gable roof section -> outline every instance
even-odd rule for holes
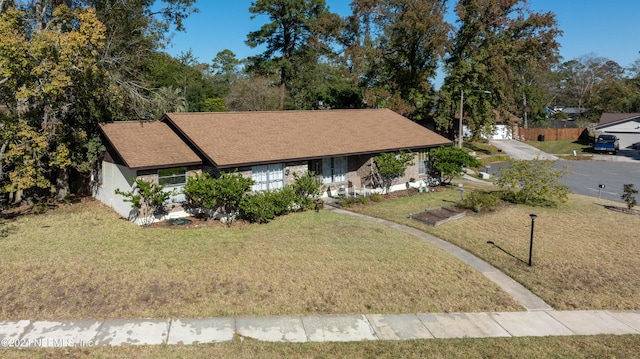
[[[595,127],[605,127],[616,123],[625,122],[625,121],[640,117],[640,113],[602,113],[601,117],[597,126]]]
[[[123,161],[126,166],[132,169],[166,168],[171,167],[195,165],[203,163],[200,157],[189,148],[167,124],[156,121],[151,122],[139,121],[119,121],[117,122],[100,124],[100,128],[109,143]]]
[[[167,113],[162,120],[170,123],[205,156],[219,168],[227,168],[258,164],[380,152],[430,147],[452,144],[450,140],[431,131],[388,109],[368,109],[364,110],[281,111],[267,112]]]

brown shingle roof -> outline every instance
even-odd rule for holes
[[[598,126],[609,124],[620,121],[622,121],[634,118],[640,117],[640,113],[603,113],[598,124]]]
[[[109,142],[128,167],[133,169],[160,168],[201,164],[201,159],[180,138],[167,124],[156,121],[152,122],[134,121],[121,121],[117,122],[101,124],[100,128]]]
[[[193,113],[168,113],[162,120],[170,122],[219,168],[238,167],[244,165],[345,155],[372,153],[405,149],[422,148],[450,144],[450,140],[435,133],[388,109],[369,109],[361,110],[291,111],[263,112]]]

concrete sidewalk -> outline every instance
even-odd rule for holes
[[[81,320],[59,321],[32,321],[28,320],[0,322],[1,347],[76,347],[106,345],[143,345],[215,343],[232,341],[236,337],[245,337],[267,342],[337,342],[383,340],[399,340],[445,338],[470,338],[617,334],[640,334],[640,311],[540,311],[528,312],[409,314],[388,314],[320,315],[226,318],[190,319]]]

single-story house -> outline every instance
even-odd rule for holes
[[[619,139],[619,149],[625,149],[632,148],[634,144],[640,142],[640,113],[603,113],[598,123],[595,127],[595,137],[601,134],[609,134],[616,135]]]
[[[120,121],[100,124],[100,129],[103,135],[103,143],[106,148],[99,169],[92,174],[91,183],[93,196],[113,209],[122,216],[133,219],[135,215],[131,207],[131,203],[125,202],[123,196],[116,194],[114,190],[119,189],[125,192],[132,191],[135,179],[142,178],[173,187],[173,184],[186,184],[186,173],[201,170],[203,161],[167,124],[157,121]],[[184,201],[184,195],[179,194],[171,197],[170,201],[177,204]],[[179,172],[175,174],[174,168],[180,168]],[[178,217],[184,213],[178,210]]]
[[[418,180],[428,176],[427,152],[430,148],[452,144],[451,140],[439,135],[388,109],[357,110],[189,113],[167,113],[158,122],[132,121],[105,123],[100,126],[107,149],[99,173],[95,175],[94,196],[124,216],[130,216],[130,204],[122,201],[123,197],[114,194],[115,188],[130,192],[134,178],[144,177],[178,190],[185,184],[188,177],[202,171],[213,173],[236,170],[254,180],[253,191],[276,190],[294,181],[294,173],[302,174],[309,170],[321,176],[325,187],[325,196],[341,191],[353,192],[364,188],[371,190],[371,175],[373,158],[380,153],[404,150],[414,152],[417,159],[392,190],[402,189],[411,178]],[[177,196],[172,199],[177,203],[185,199]]]

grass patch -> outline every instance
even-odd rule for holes
[[[483,157],[478,159],[482,165],[479,169],[484,169],[484,166],[494,163],[501,162],[505,162],[509,161],[512,157],[505,155],[493,155],[495,156]]]
[[[619,206],[619,204],[584,196],[570,195],[567,203],[561,204],[556,208],[536,208],[520,205],[509,205],[494,213],[471,215],[438,227],[431,227],[406,218],[406,214],[414,213],[439,205],[450,205],[459,199],[457,193],[442,192],[430,197],[418,196],[400,199],[362,208],[362,213],[415,227],[440,237],[470,251],[491,263],[536,293],[556,309],[564,310],[585,309],[613,309],[630,310],[640,308],[640,276],[636,273],[640,265],[640,217],[616,212],[605,208],[604,204]],[[533,266],[529,267],[524,263],[528,258],[530,231],[530,213],[537,213],[534,239]],[[493,241],[495,246],[486,242]]]
[[[479,154],[488,155],[494,155],[499,154],[499,149],[489,143],[479,142],[468,142],[464,141],[462,147],[470,151],[474,151]]]
[[[11,349],[2,350],[3,358],[46,358],[51,359],[71,357],[76,358],[186,358],[316,358],[481,358],[503,357],[508,358],[539,358],[558,357],[581,358],[628,358],[637,357],[640,344],[640,335],[600,335],[595,336],[499,338],[475,339],[439,339],[396,341],[380,341],[337,343],[270,343],[247,340],[205,345],[139,346],[82,348],[32,349],[27,350]]]
[[[235,225],[229,229],[217,226],[185,229],[139,227],[119,218],[110,210],[95,201],[65,207],[36,216],[22,216],[14,220],[15,230],[0,240],[0,272],[6,274],[0,289],[0,320],[89,318],[196,317],[330,313],[388,313],[506,311],[522,309],[513,299],[476,271],[419,239],[390,228],[327,211],[298,213],[279,218],[266,225]]]
[[[593,148],[587,141],[575,140],[560,140],[558,141],[525,141],[525,143],[537,148],[542,151],[546,153],[553,154],[567,154],[565,155],[573,154],[573,150],[578,154],[594,154]]]

